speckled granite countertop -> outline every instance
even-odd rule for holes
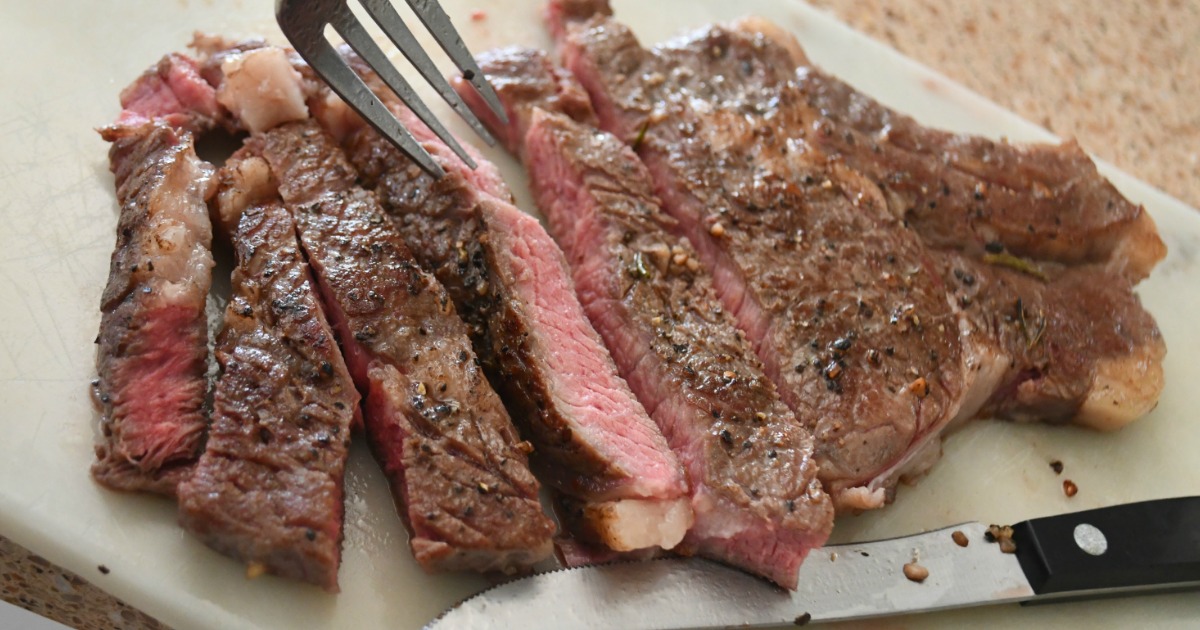
[[[1132,3],[1115,0],[1013,0],[1004,3],[970,0],[809,0],[850,24],[1061,136],[1077,138],[1087,150],[1196,207],[1200,205],[1200,99],[1200,0],[1152,0]],[[163,626],[93,587],[86,576],[76,576],[0,537],[0,598],[76,628],[153,629]]]
[[[1195,207],[1200,207],[1200,35],[1200,3],[1195,0],[1152,0],[1128,3],[1118,0],[1012,0],[1005,2],[930,0],[809,0],[810,4],[830,10],[849,24],[1062,137],[1075,137],[1086,150]]]

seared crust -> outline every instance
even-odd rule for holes
[[[206,423],[203,407],[207,384],[207,326],[204,309],[211,280],[211,228],[204,199],[209,195],[211,167],[195,158],[191,134],[159,122],[133,127],[110,128],[105,135],[113,144],[110,153],[121,211],[108,281],[102,297],[94,395],[101,412],[102,442],[96,447],[97,461],[92,468],[93,478],[110,488],[171,494],[198,457]]]
[[[336,593],[342,535],[343,481],[352,424],[358,414],[359,398],[321,306],[317,292],[297,243],[293,220],[279,200],[246,209],[232,238],[238,263],[231,280],[232,294],[214,352],[222,371],[214,391],[212,422],[205,451],[191,477],[179,486],[180,523],[212,548],[274,574],[307,581]]]
[[[345,350],[351,374],[367,398],[366,429],[374,451],[383,466],[412,537],[410,543],[417,561],[428,570],[523,570],[549,555],[554,525],[543,513],[537,496],[539,485],[528,469],[527,452],[501,402],[479,369],[466,330],[444,288],[419,266],[373,194],[356,186],[354,170],[333,140],[312,121],[279,126],[261,136],[261,153],[277,176],[285,202],[296,218],[300,239],[319,280],[324,299]]]

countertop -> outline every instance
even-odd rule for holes
[[[1133,4],[1114,0],[1013,0],[1003,3],[968,0],[812,0],[811,4],[829,10],[845,22],[1063,137],[1075,137],[1086,150],[1193,206],[1200,206],[1200,106],[1200,3],[1195,0],[1153,0]],[[0,599],[79,629],[104,628],[153,629],[164,626],[109,596],[88,582],[89,576],[75,576],[0,536]]]

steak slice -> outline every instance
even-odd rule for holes
[[[334,141],[312,121],[281,125],[255,138],[280,184],[280,191],[298,225],[300,241],[314,270],[333,324],[341,341],[352,377],[366,396],[365,424],[370,443],[385,472],[402,515],[411,533],[410,544],[417,561],[427,570],[515,571],[526,568],[549,555],[554,525],[541,510],[537,483],[527,466],[528,445],[521,442],[501,402],[484,377],[470,345],[466,326],[456,315],[448,294],[431,275],[422,271],[372,193],[355,186],[355,172]]]
[[[814,434],[821,481],[840,510],[882,507],[900,476],[921,472],[938,452],[940,432],[955,420],[972,416],[994,388],[993,371],[975,369],[959,338],[959,317],[949,303],[941,277],[918,237],[890,212],[878,189],[862,176],[809,150],[803,144],[809,110],[788,105],[802,98],[797,89],[778,88],[772,79],[790,66],[790,56],[756,37],[718,26],[654,51],[643,50],[627,27],[599,13],[582,22],[561,25],[563,59],[591,96],[602,127],[635,146],[655,181],[655,191],[713,274],[713,287],[751,341],[782,398]],[[580,2],[565,3],[551,14],[581,15]]]
[[[663,436],[623,380],[578,302],[563,255],[537,220],[490,193],[507,191],[469,181],[459,162],[451,160],[445,146],[420,137],[448,170],[447,176],[435,182],[373,131],[363,129],[349,138],[350,155],[369,186],[373,186],[421,263],[441,279],[470,328],[484,367],[535,448],[533,462],[541,477],[559,492],[563,515],[579,538],[620,552],[651,547],[674,548],[693,521],[683,471]]]
[[[207,445],[192,476],[178,486],[180,523],[208,546],[248,564],[248,572],[264,571],[309,582],[336,593],[342,536],[343,482],[352,422],[359,412],[359,397],[322,310],[316,289],[297,243],[294,221],[278,199],[245,210],[232,237],[237,263],[231,279],[232,292],[215,352],[222,371],[215,387],[212,418]]]
[[[659,208],[648,172],[630,148],[615,138],[562,115],[576,105],[562,96],[583,92],[539,50],[508,50],[482,55],[480,65],[499,94],[513,124],[496,130],[498,136],[510,138],[528,166],[536,198],[552,232],[567,254],[579,296],[590,319],[609,347],[623,375],[663,431],[688,473],[695,523],[682,545],[685,550],[740,566],[794,589],[799,567],[808,551],[824,544],[832,526],[832,507],[816,478],[812,438],[781,401],[751,347],[716,297],[709,273],[699,264],[690,242],[671,233],[677,224]],[[580,112],[584,121],[593,118],[589,108]]]
[[[663,436],[623,380],[580,305],[561,251],[539,223],[512,205],[512,196],[494,165],[476,154],[477,169],[471,170],[417,120],[356,56],[349,61],[450,174],[436,183],[360,121],[348,140],[349,152],[366,183],[375,188],[419,260],[443,282],[472,331],[475,346],[492,381],[535,448],[533,462],[540,475],[558,491],[559,516],[587,548],[604,547],[621,552],[652,547],[673,548],[693,522],[683,471]]]
[[[134,126],[116,125],[101,132],[112,144],[109,154],[121,210],[107,284],[102,296],[94,396],[100,408],[102,437],[91,472],[96,481],[112,489],[149,491],[172,495],[178,482],[186,475],[200,453],[206,422],[203,408],[207,385],[207,329],[205,305],[211,282],[211,226],[205,201],[212,188],[212,167],[196,157],[191,133],[162,122],[150,122]]]

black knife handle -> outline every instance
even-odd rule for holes
[[[1166,590],[1200,585],[1200,496],[1139,502],[1026,521],[1013,525],[1013,539],[1020,565],[1037,595],[1102,596],[1128,590]]]

